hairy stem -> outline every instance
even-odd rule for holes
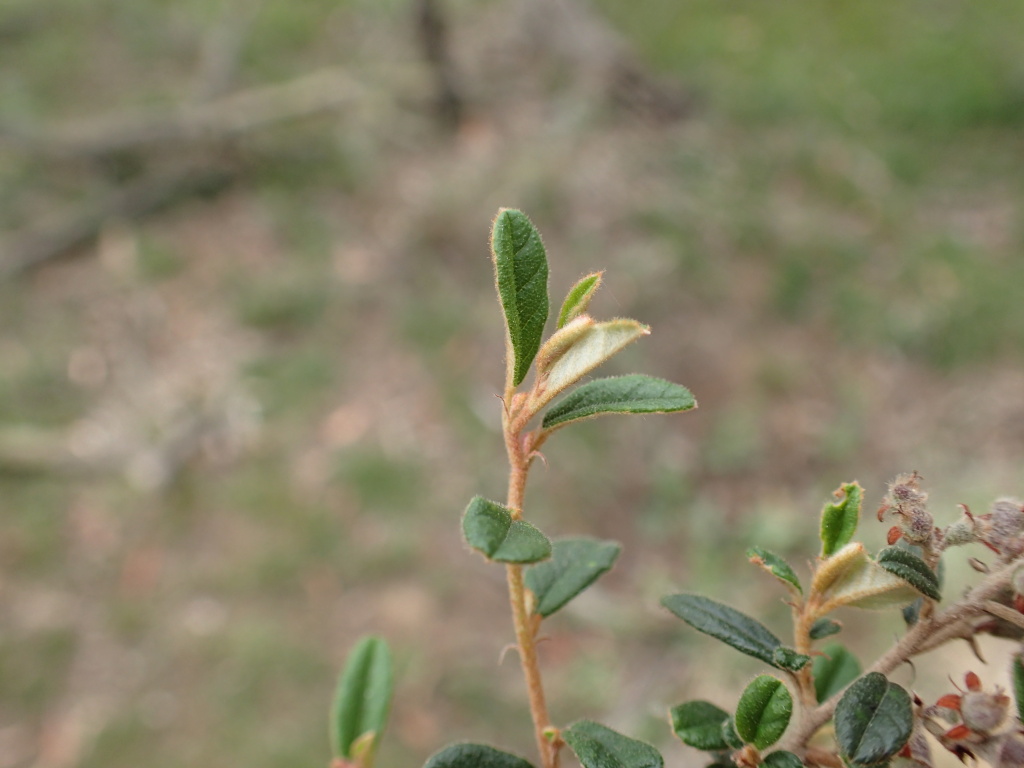
[[[509,564],[506,569],[509,595],[518,651],[526,683],[532,719],[543,768],[558,768],[559,740],[549,740],[545,734],[551,728],[536,648],[536,627],[531,621],[524,582],[522,565]],[[527,477],[531,459],[531,450],[521,433],[523,421],[517,417],[516,396],[510,387],[505,396],[506,409],[503,426],[510,469],[507,504],[514,519],[521,519]]]
[[[794,617],[794,645],[797,652],[806,655],[811,655],[811,645],[810,630],[815,618],[815,612],[816,604],[811,600],[802,603],[793,609]],[[795,681],[798,686],[802,712],[806,713],[816,705],[817,701],[812,671],[812,666],[809,662],[799,672],[795,673]]]

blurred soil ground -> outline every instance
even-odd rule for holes
[[[325,67],[342,68],[357,86],[345,106],[203,147],[197,161],[230,168],[230,182],[202,196],[175,198],[156,216],[104,218],[97,239],[0,284],[0,768],[327,764],[326,713],[338,666],[359,634],[385,635],[398,655],[398,692],[380,766],[418,764],[449,740],[489,741],[532,755],[528,718],[515,658],[498,659],[511,636],[502,574],[461,545],[457,519],[472,494],[502,497],[505,481],[499,419],[503,340],[487,247],[488,224],[500,205],[525,209],[546,238],[554,303],[582,273],[607,270],[593,313],[642,319],[654,333],[608,366],[610,372],[643,371],[687,384],[701,403],[691,415],[602,420],[559,433],[527,491],[531,517],[550,535],[585,533],[625,543],[617,569],[550,624],[543,655],[556,720],[590,717],[660,744],[671,766],[699,765],[699,756],[669,738],[664,708],[697,696],[728,706],[756,668],[690,631],[657,607],[660,595],[682,589],[703,592],[757,614],[782,634],[788,613],[775,587],[744,562],[745,547],[757,542],[802,564],[815,555],[819,508],[841,482],[858,478],[868,491],[863,540],[881,547],[886,532],[870,515],[892,476],[915,468],[925,477],[939,521],[953,520],[958,502],[982,512],[996,495],[1024,494],[1024,48],[1024,5],[908,2],[882,6],[689,2],[591,5],[548,0],[445,3],[448,66],[464,109],[454,129],[434,108],[436,70],[425,64],[410,3],[143,3],[9,2],[0,15],[0,126],[46,126],[183,103],[215,78],[200,66],[238,34],[225,91],[279,83]],[[0,220],[10,243],[145,173],[183,166],[189,143],[82,159],[30,150],[14,130],[0,144]],[[931,677],[920,664],[914,688],[934,698],[973,664],[987,684],[1002,678],[1009,646],[993,641],[982,669],[964,647],[950,649]],[[850,612],[842,638],[865,660],[887,646],[900,621]],[[949,583],[970,572],[951,563]]]

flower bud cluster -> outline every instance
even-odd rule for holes
[[[949,526],[943,533],[943,547],[956,546],[976,542],[983,543],[1000,557],[1000,562],[1009,562],[1024,553],[1024,504],[1017,498],[1004,497],[993,502],[989,512],[983,515],[973,515],[967,507],[962,505],[965,516],[959,521]]]
[[[900,475],[890,483],[888,491],[878,511],[878,518],[881,522],[887,516],[893,517],[896,524],[890,529],[888,538],[890,545],[901,538],[930,552],[937,541],[937,535],[933,518],[926,505],[928,496],[920,487],[921,476],[916,472]]]
[[[966,676],[966,690],[941,697],[933,706],[923,708],[920,712],[922,725],[947,749],[962,759],[968,756],[983,759],[996,768],[1024,765],[1020,758],[1024,751],[1024,742],[1017,731],[1018,722],[1009,718],[1011,699],[998,687],[991,692],[984,690],[977,675],[969,671]],[[951,728],[937,721],[936,718],[955,725]]]

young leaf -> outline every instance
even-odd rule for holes
[[[581,315],[565,326],[561,328],[543,343],[537,355],[537,372],[542,375],[547,373],[555,363],[595,325],[596,321],[588,315]]]
[[[553,543],[551,559],[528,568],[525,575],[526,586],[533,592],[535,600],[534,613],[546,617],[557,611],[611,568],[622,547],[615,542],[578,538],[557,540]]]
[[[865,555],[862,559],[851,563],[844,573],[834,581],[825,594],[826,600],[820,610],[826,613],[840,606],[856,607],[866,609],[881,609],[904,606],[912,602],[920,596],[920,592],[913,588],[909,582],[891,573]]]
[[[533,768],[532,764],[522,758],[486,745],[467,743],[460,743],[448,746],[431,756],[424,765],[424,768]]]
[[[583,334],[551,364],[544,381],[544,389],[534,407],[539,409],[565,389],[575,383],[592,370],[612,357],[629,344],[650,332],[648,327],[632,319],[616,319],[589,326]]]
[[[852,542],[818,563],[815,570],[811,586],[811,592],[821,594],[825,592],[838,580],[849,572],[860,568],[869,557],[862,543]]]
[[[919,557],[904,548],[896,547],[891,547],[881,551],[878,555],[876,561],[882,568],[904,580],[910,584],[921,593],[934,600],[940,600],[939,581],[935,572]]]
[[[391,655],[386,642],[379,637],[368,636],[361,639],[350,653],[339,679],[332,705],[330,721],[331,750],[336,758],[351,759],[355,757],[354,747],[359,746],[359,764],[367,768],[372,765],[373,755],[386,721],[392,694],[392,670]]]
[[[686,745],[707,751],[719,751],[729,749],[722,732],[722,726],[729,718],[729,713],[706,701],[694,700],[679,705],[669,710],[670,720],[674,732]]]
[[[557,327],[561,328],[586,311],[593,296],[601,285],[603,272],[596,272],[583,277],[571,288],[562,305],[558,318]]]
[[[625,736],[607,727],[592,721],[580,720],[561,732],[561,736],[577,757],[584,768],[663,768],[664,760],[655,748],[645,743]]]
[[[468,544],[482,553],[491,560],[498,562],[522,564],[533,563],[548,558],[551,554],[551,542],[536,528],[523,520],[513,520],[509,508],[478,496],[472,499],[463,516],[463,533]]]
[[[780,640],[761,624],[752,618],[730,607],[703,596],[684,593],[662,597],[661,604],[697,630],[716,638],[744,653],[773,666],[777,666],[773,651],[781,646]]]
[[[498,292],[505,316],[511,353],[512,386],[517,386],[523,381],[538,350],[549,310],[547,287],[548,269],[546,254],[539,234],[525,214],[515,209],[500,209],[493,223],[491,241]]]
[[[784,646],[781,646],[773,650],[773,665],[777,668],[795,672],[800,670],[811,661],[811,657],[807,655],[798,653],[795,649]]]
[[[803,762],[798,756],[791,752],[782,750],[771,753],[765,756],[761,764],[767,768],[803,768]]]
[[[899,686],[890,682],[881,673],[871,672],[854,682],[839,701],[834,714],[836,737],[844,758],[855,766],[872,766],[884,763],[903,748],[910,738],[913,726],[913,713],[909,694]]]
[[[788,725],[793,711],[793,702],[791,694],[781,680],[769,675],[760,675],[753,680],[744,691],[737,706],[735,717],[735,725],[738,735],[746,742],[754,745],[757,749],[762,750],[772,745],[781,737]]]
[[[904,620],[908,627],[912,626],[917,623],[920,617],[920,612],[924,603],[923,598],[918,598],[909,604],[905,606],[901,609]]]
[[[854,655],[843,646],[837,643],[833,643],[826,646],[821,650],[825,655],[815,657],[812,669],[817,702],[823,702],[841,690],[861,674],[861,665]]]
[[[1012,662],[1012,674],[1014,695],[1015,699],[1018,718],[1024,721],[1024,656],[1020,653],[1014,655]]]
[[[822,511],[821,525],[822,557],[828,557],[850,542],[858,524],[864,489],[856,481],[849,483],[844,483],[834,494],[839,501],[825,504]]]
[[[580,386],[556,404],[545,413],[542,425],[545,430],[605,413],[645,413],[685,411],[696,407],[696,402],[692,394],[683,386],[657,378],[639,374],[597,379]]]
[[[733,750],[740,749],[744,746],[743,739],[737,734],[734,717],[730,715],[722,724],[722,737],[726,744]]]
[[[812,640],[818,640],[839,633],[842,629],[842,625],[838,622],[826,618],[822,618],[815,621],[812,625],[809,631],[809,635]]]
[[[778,579],[795,588],[798,592],[802,593],[802,588],[797,576],[789,564],[781,557],[759,546],[753,546],[747,550],[746,554],[751,563],[759,566]]]

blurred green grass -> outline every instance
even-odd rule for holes
[[[488,81],[472,85],[478,133],[449,143],[412,112],[398,125],[374,125],[374,111],[275,130],[244,144],[255,160],[228,202],[204,201],[126,228],[136,244],[123,264],[116,249],[0,287],[0,429],[74,430],[104,395],[127,401],[139,393],[73,380],[68,363],[76,351],[114,345],[123,330],[154,358],[213,325],[248,352],[232,370],[260,407],[261,437],[230,462],[190,462],[170,488],[150,493],[114,470],[84,476],[10,471],[2,474],[4,629],[0,647],[0,720],[28,760],[49,738],[81,766],[326,763],[325,714],[335,671],[353,637],[370,629],[392,635],[405,676],[381,765],[413,763],[457,736],[531,750],[515,664],[493,665],[507,632],[502,585],[459,546],[456,516],[471,493],[500,494],[504,482],[495,393],[501,373],[501,333],[485,248],[493,198],[528,209],[549,242],[555,299],[583,271],[609,267],[599,312],[636,315],[656,329],[650,347],[629,351],[619,370],[633,366],[691,384],[703,406],[694,416],[584,425],[548,447],[551,471],[537,471],[529,496],[552,532],[584,531],[626,542],[625,560],[592,605],[552,628],[553,700],[560,717],[615,715],[654,732],[654,713],[627,710],[648,659],[663,657],[676,679],[651,682],[658,695],[713,685],[687,659],[708,649],[661,614],[627,609],[683,585],[756,608],[769,592],[727,595],[745,546],[755,540],[800,560],[814,551],[812,518],[831,488],[858,475],[875,499],[894,457],[946,469],[935,497],[949,503],[1012,490],[990,483],[1019,477],[1019,439],[1005,438],[1018,452],[982,460],[941,432],[941,460],[909,437],[880,452],[876,428],[901,432],[907,400],[885,402],[860,362],[893,366],[943,406],[951,401],[941,381],[978,383],[995,369],[1019,370],[1024,350],[1024,153],[1024,56],[1016,38],[1024,18],[1021,4],[612,3],[597,4],[652,66],[693,94],[695,113],[678,125],[640,128],[606,108],[580,114],[577,84],[542,56],[519,55],[500,83],[530,81],[536,126],[500,131]],[[230,3],[9,2],[2,13],[29,26],[0,44],[0,120],[44,120],[175,103],[187,94],[203,35],[233,9]],[[368,76],[413,62],[408,3],[264,1],[252,18],[236,79],[250,87],[337,63]],[[7,152],[0,155],[0,223],[17,227],[51,206],[88,196],[75,171]],[[451,3],[454,39],[467,48],[475,36],[511,4]],[[615,157],[610,177],[578,175],[604,154]],[[732,683],[752,669],[737,664]]]

